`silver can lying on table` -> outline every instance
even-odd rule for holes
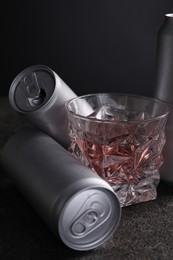
[[[3,166],[8,170],[9,174],[18,188],[49,227],[67,246],[73,249],[82,251],[92,249],[104,243],[113,233],[116,229],[119,223],[121,215],[121,210],[120,203],[116,195],[110,185],[87,167],[82,164],[52,138],[41,131],[30,129],[17,134],[10,139],[5,146],[2,152],[1,159]]]

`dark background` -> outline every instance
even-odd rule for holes
[[[125,92],[153,96],[155,77],[155,65],[157,33],[164,20],[165,13],[173,12],[173,0],[70,0],[48,0],[50,1],[32,0],[28,1],[22,0],[10,1],[6,0],[4,8],[1,8],[1,23],[3,27],[1,34],[2,57],[0,95],[7,95],[11,83],[15,76],[22,70],[30,65],[41,64],[46,65],[53,69],[78,95],[97,92]]]

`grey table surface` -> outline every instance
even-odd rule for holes
[[[122,217],[119,225],[116,231],[107,242],[95,249],[85,252],[79,252],[68,248],[54,236],[18,190],[8,176],[4,169],[0,168],[0,255],[0,259],[49,259],[79,259],[83,260],[96,259],[142,259],[173,259],[173,187],[161,182],[158,184],[158,194],[157,199],[122,208]],[[11,136],[29,124],[10,108],[7,97],[0,97],[0,148],[2,149],[4,145]]]

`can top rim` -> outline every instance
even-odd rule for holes
[[[15,95],[16,89],[21,79],[27,74],[33,72],[39,71],[41,70],[49,73],[53,78],[55,81],[55,76],[53,71],[49,67],[44,65],[39,64],[37,65],[33,65],[28,67],[24,69],[15,77],[10,86],[9,90],[8,99],[9,97],[9,102],[12,108],[18,112],[22,113],[27,112],[34,112],[35,110],[30,111],[23,109],[18,106],[17,101]],[[42,105],[44,106],[49,100],[46,100],[48,101],[44,104]]]
[[[101,187],[92,187],[88,188],[84,188],[75,194],[66,202],[64,207],[60,215],[58,224],[58,228],[60,236],[62,240],[65,244],[71,248],[79,251],[88,250],[98,247],[106,241],[118,227],[121,217],[122,212],[119,200],[115,193],[107,188]],[[98,208],[98,212],[101,208],[100,217],[103,221],[97,224],[99,225],[91,227],[92,223],[91,219],[88,219],[90,223],[86,224],[86,214],[91,210],[94,214],[94,208],[97,212],[97,206],[91,206],[94,205],[99,205],[100,202],[100,207]],[[87,228],[88,227],[92,229],[85,235],[85,231],[82,235],[83,230],[80,230],[85,223]],[[74,231],[76,223],[81,225],[81,228],[79,225]],[[80,233],[75,235],[75,231]],[[105,212],[105,216],[103,217],[103,212]],[[83,217],[84,223],[82,220]]]

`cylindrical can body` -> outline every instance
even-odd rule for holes
[[[67,148],[70,144],[70,140],[68,134],[68,123],[65,108],[65,102],[70,99],[75,97],[76,95],[65,83],[53,70],[48,67],[41,65],[35,65],[27,68],[18,74],[11,84],[9,91],[9,100],[12,108],[21,114],[26,118],[34,125],[55,139],[65,147]]]
[[[166,143],[163,149],[164,162],[160,170],[161,181],[162,180],[173,184],[173,170],[172,172],[173,166],[173,13],[165,14],[165,20],[158,33],[157,45],[156,66],[156,78],[155,97],[167,103],[169,107],[170,112],[168,118],[165,131],[166,133]]]
[[[55,234],[59,236],[65,244],[71,248],[78,250],[86,250],[94,248],[98,246],[108,239],[112,233],[116,230],[121,216],[121,209],[119,201],[112,189],[107,183],[88,168],[84,166],[52,138],[44,133],[35,129],[27,130],[17,134],[9,140],[2,151],[2,163],[8,171],[18,188],[28,200],[33,207]]]

